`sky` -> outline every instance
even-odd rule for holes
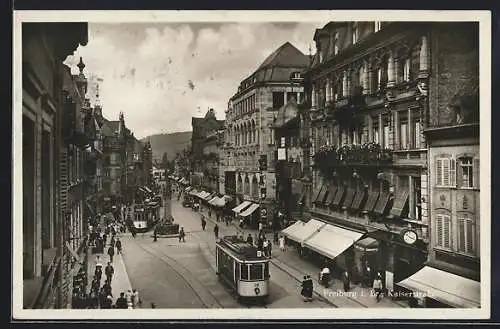
[[[80,46],[65,62],[75,74],[79,71],[76,66],[81,56],[86,66],[84,72],[89,79],[89,95],[93,104],[95,89],[93,82],[100,77],[99,98],[105,117],[111,120],[117,120],[120,110],[124,113],[126,124],[139,139],[152,134],[191,131],[191,116],[203,116],[209,108],[214,108],[218,119],[224,119],[229,98],[235,93],[240,82],[254,72],[267,56],[288,40],[305,54],[309,54],[309,48],[314,49],[313,37],[315,29],[324,26],[324,22],[312,23],[229,23],[185,23],[157,24],[137,23],[117,24],[89,23],[89,43],[85,46]]]

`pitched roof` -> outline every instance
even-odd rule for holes
[[[286,42],[267,57],[257,70],[274,67],[306,67],[308,64],[308,58],[298,49],[289,42]]]

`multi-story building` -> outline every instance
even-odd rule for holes
[[[220,176],[219,165],[221,154],[221,147],[224,141],[224,132],[221,128],[220,130],[215,131],[208,134],[202,146],[203,150],[204,165],[203,172],[203,180],[201,185],[207,190],[213,192],[219,192],[219,184]]]
[[[261,206],[261,213],[273,214],[275,197],[275,137],[272,125],[277,112],[285,103],[293,98],[300,102],[304,98],[303,87],[291,81],[290,77],[306,69],[309,63],[309,58],[288,42],[281,46],[268,56],[255,72],[241,82],[237,92],[229,99],[225,128],[225,149],[224,174],[225,194],[231,194],[233,181],[235,192],[232,196],[240,203],[244,201],[252,201]]]
[[[191,163],[192,167],[190,169],[192,172],[191,179],[191,183],[196,186],[200,186],[208,185],[208,182],[218,180],[213,176],[218,176],[218,173],[208,168],[213,168],[214,164],[218,162],[218,152],[211,147],[213,141],[218,144],[215,133],[224,129],[224,120],[217,120],[214,109],[209,109],[203,118],[193,117],[192,120],[191,158]],[[205,177],[207,175],[210,177]]]
[[[479,237],[475,229],[479,212],[477,199],[479,194],[477,183],[478,147],[476,124],[453,124],[449,109],[458,108],[461,119],[474,110],[473,91],[477,84],[477,27],[474,23],[331,22],[314,34],[317,50],[311,66],[304,76],[309,97],[300,105],[301,119],[310,119],[310,123],[302,121],[302,136],[308,137],[312,143],[304,143],[302,162],[313,162],[313,191],[304,200],[310,214],[324,224],[301,244],[318,255],[335,261],[336,267],[351,272],[355,280],[361,278],[367,263],[382,273],[385,288],[390,291],[408,288],[409,284],[394,285],[424,268],[429,269],[427,260],[448,265],[448,269],[459,266],[467,273],[478,269],[477,249]],[[465,187],[457,189],[455,177],[458,165],[462,171],[460,180]],[[457,292],[438,293],[440,302]],[[433,282],[446,282],[429,277],[429,288]],[[469,135],[452,135],[462,129]],[[465,303],[463,298],[448,303]],[[340,245],[334,248],[328,245],[332,241]],[[438,272],[445,279],[447,272]]]
[[[83,180],[82,167],[82,147],[86,144],[81,111],[85,96],[85,78],[82,74],[76,77],[72,76],[69,68],[62,63],[66,57],[74,52],[79,44],[83,45],[87,44],[87,23],[24,23],[22,30],[22,114],[23,227],[23,308],[67,308],[71,300],[72,273],[79,265],[80,258],[77,252],[83,244],[82,195],[80,187]]]
[[[430,37],[427,45],[431,49],[427,72],[429,101],[428,106],[429,111],[428,120],[424,130],[428,147],[429,178],[427,186],[429,191],[428,213],[430,217],[429,228],[429,250],[427,266],[400,284],[412,290],[422,289],[418,282],[426,282],[430,291],[435,292],[435,298],[427,298],[426,305],[430,307],[480,307],[480,186],[479,161],[480,157],[479,132],[479,32],[477,23],[437,24],[429,31]],[[450,298],[451,294],[461,297]]]
[[[144,185],[149,186],[151,186],[153,182],[153,153],[150,141],[148,139],[143,146],[142,154],[143,168],[143,173],[142,173],[144,178],[143,181]]]
[[[122,131],[120,131],[120,121],[110,121],[104,118],[103,123],[101,127],[101,131],[104,137],[103,147],[104,155],[103,178],[103,182],[104,196],[103,200],[107,208],[111,206],[111,202],[121,198],[122,186],[122,150],[124,149]],[[120,113],[120,118],[123,116]]]

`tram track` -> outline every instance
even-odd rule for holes
[[[204,305],[208,308],[216,308],[213,303],[219,308],[223,308],[223,306],[216,296],[214,294],[204,287],[202,283],[197,280],[194,274],[188,269],[183,265],[173,258],[154,248],[147,247],[140,243],[137,243],[140,249],[146,253],[158,259],[170,267],[194,293],[198,298],[201,302]],[[208,294],[212,302],[208,301],[206,295],[205,296],[200,292],[201,288],[205,294]],[[186,277],[189,276],[189,279]]]

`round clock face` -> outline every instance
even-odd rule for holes
[[[403,238],[406,243],[408,244],[412,244],[416,242],[417,238],[417,234],[413,231],[406,231],[404,234]]]

